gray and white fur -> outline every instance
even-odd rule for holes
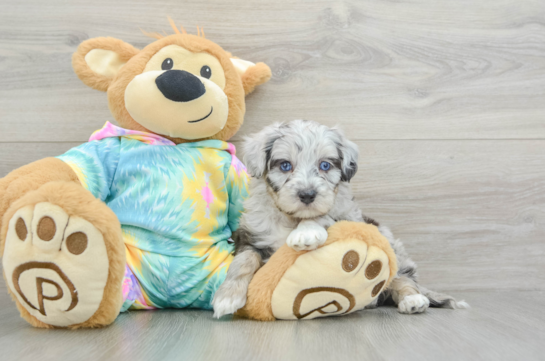
[[[343,220],[373,223],[389,241],[397,257],[399,270],[390,287],[381,294],[370,307],[391,303],[396,304],[400,313],[422,313],[429,307],[467,308],[467,303],[456,301],[453,297],[427,290],[417,283],[416,265],[408,256],[401,241],[395,238],[388,228],[363,215],[354,199],[349,182],[357,171],[358,147],[345,137],[342,131],[312,121],[296,120],[288,123],[277,123],[246,139],[244,146],[244,161],[252,178],[250,184],[250,195],[244,204],[245,210],[241,218],[239,229],[232,235],[235,242],[235,256],[224,282],[217,291],[213,300],[214,316],[218,317],[233,313],[245,305],[248,286],[254,274],[284,242],[296,250],[307,250],[314,249],[323,244],[327,237],[326,229],[337,221]]]

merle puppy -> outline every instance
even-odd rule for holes
[[[349,182],[357,170],[358,147],[348,140],[340,130],[328,127],[312,121],[295,120],[291,122],[275,124],[248,138],[244,145],[245,155],[244,160],[252,177],[250,184],[250,196],[245,202],[245,211],[241,217],[240,226],[233,236],[235,243],[235,257],[228,271],[225,282],[220,286],[213,300],[214,316],[218,318],[234,312],[245,305],[248,286],[254,274],[270,257],[280,247],[285,243],[296,250],[312,250],[323,244],[327,237],[327,228],[337,221],[343,220],[373,223],[389,241],[396,254],[399,268],[397,276],[371,307],[393,302],[401,313],[423,313],[429,306],[455,308],[467,308],[468,304],[462,301],[458,302],[450,296],[428,290],[417,283],[416,264],[409,258],[400,240],[395,239],[388,228],[363,215],[354,199]]]

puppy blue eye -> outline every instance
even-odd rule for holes
[[[329,162],[323,161],[320,164],[320,169],[324,171],[328,171],[330,169],[331,165]]]
[[[291,163],[286,161],[286,162],[281,163],[280,165],[280,169],[285,172],[291,171],[292,167]]]

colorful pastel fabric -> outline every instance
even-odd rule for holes
[[[175,145],[175,143],[167,139],[156,134],[133,130],[126,129],[116,126],[109,122],[106,122],[104,126],[100,129],[94,132],[88,141],[99,140],[110,137],[116,137],[123,136],[129,138],[138,140],[147,144],[156,145]]]
[[[227,269],[232,261],[234,246],[229,240],[233,231],[237,229],[243,206],[243,201],[248,195],[248,177],[245,167],[235,156],[236,151],[234,145],[218,140],[209,140],[175,145],[166,139],[150,133],[128,131],[108,124],[103,129],[93,134],[92,141],[83,144],[58,157],[69,165],[77,175],[82,185],[109,206],[116,214],[122,226],[122,232],[126,248],[127,266],[123,287],[124,305],[122,310],[150,308],[183,308],[188,307],[210,309],[214,293],[224,280]]]

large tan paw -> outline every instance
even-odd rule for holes
[[[297,251],[284,244],[254,276],[248,288],[246,305],[235,314],[239,316],[257,320],[270,321],[277,319],[307,319],[335,315],[342,315],[357,311],[374,302],[382,290],[388,287],[397,272],[397,262],[394,252],[386,238],[378,231],[377,227],[365,223],[340,221],[329,228],[327,241],[318,249],[311,251]]]
[[[378,246],[369,246],[365,243],[355,239],[349,239],[336,242],[300,256],[296,261],[286,272],[276,288],[272,296],[272,311],[274,316],[279,319],[308,319],[327,316],[347,314],[362,309],[373,301],[383,289],[390,275],[390,263],[387,254]]]
[[[108,279],[109,265],[107,251],[103,235],[93,224],[77,216],[69,216],[61,207],[47,202],[43,202],[35,205],[28,205],[16,211],[9,222],[3,258],[3,267],[9,288],[23,307],[38,320],[49,325],[64,327],[82,323],[90,319],[100,307]]]

